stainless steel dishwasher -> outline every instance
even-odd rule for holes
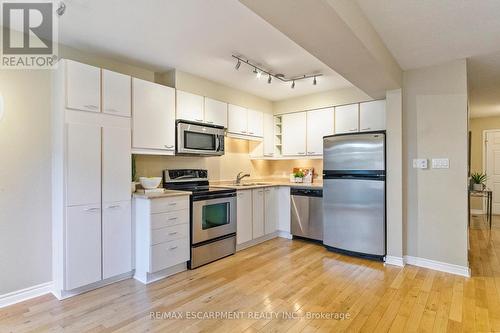
[[[322,202],[323,190],[319,189],[291,188],[291,227],[292,235],[300,237],[319,241],[323,241],[323,213]]]

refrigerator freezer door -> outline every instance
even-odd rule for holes
[[[385,256],[385,182],[381,180],[373,180],[341,178],[339,179],[325,179],[323,188],[324,198],[323,204],[324,224],[324,230],[323,241],[324,245],[342,250],[377,256]]]
[[[325,137],[323,147],[323,164],[324,170],[334,171],[337,170],[385,170],[385,133],[368,133],[366,134],[346,135]]]

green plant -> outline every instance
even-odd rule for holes
[[[132,155],[132,165],[131,169],[132,175],[131,173],[132,180],[131,178],[132,182],[136,180],[136,159],[135,155]]]
[[[475,172],[477,173],[472,173],[471,176],[472,181],[476,184],[483,184],[485,183],[487,179],[487,175],[485,173],[481,173]]]
[[[303,171],[299,170],[299,171],[294,172],[294,177],[297,178],[303,178],[305,176]]]

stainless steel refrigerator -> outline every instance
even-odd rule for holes
[[[347,254],[382,260],[386,254],[386,190],[385,181],[386,177],[385,148],[385,131],[375,132],[325,136],[323,144],[323,244],[330,250]]]

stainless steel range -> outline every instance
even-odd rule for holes
[[[175,190],[191,191],[191,221],[190,225],[191,258],[187,266],[192,269],[224,257],[235,253],[236,247],[236,189],[213,187],[209,186],[207,170],[199,169],[172,169],[174,170],[163,170],[164,188]]]

